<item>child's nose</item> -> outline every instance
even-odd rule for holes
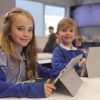
[[[71,33],[68,31],[66,31],[66,34],[69,35]]]
[[[24,33],[24,35],[28,35],[28,31],[26,30]]]

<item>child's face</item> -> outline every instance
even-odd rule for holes
[[[54,29],[49,29],[50,34],[51,33],[54,33]]]
[[[65,44],[63,45],[72,44],[73,39],[74,41],[75,35],[76,33],[74,28],[72,27],[65,30],[62,30],[58,32],[58,37],[61,43]]]
[[[23,15],[16,15],[14,18],[12,25],[11,32],[11,37],[14,42],[16,46],[20,47],[24,47],[28,45],[28,44],[31,40],[33,35],[33,22],[27,17]]]

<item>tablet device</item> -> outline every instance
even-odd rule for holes
[[[84,55],[80,54],[82,55],[77,56],[70,61],[66,67],[62,70],[61,71],[57,78],[54,79],[53,84],[56,84],[60,79],[60,82],[64,85],[65,89],[69,91],[72,96],[75,96],[82,83],[82,81],[79,76],[76,72],[74,68],[74,65],[79,62],[79,61],[82,57]]]
[[[86,63],[86,68],[85,66],[82,70],[81,76],[86,76],[86,73],[88,77],[91,78],[100,77],[100,47],[90,47],[89,50]]]

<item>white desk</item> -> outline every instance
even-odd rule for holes
[[[37,56],[37,60],[39,64],[44,64],[51,63],[52,55],[51,53],[38,53]]]
[[[83,83],[75,97],[73,97],[66,95],[62,94],[54,93],[49,97],[48,98],[36,99],[30,98],[32,99],[28,98],[21,98],[21,100],[100,100],[100,78],[96,78],[92,79],[82,78],[83,82]],[[0,99],[1,100],[19,100],[19,98],[3,98],[5,99]]]
[[[51,59],[42,59],[40,60],[41,59],[37,60],[39,64],[46,64],[51,63]]]

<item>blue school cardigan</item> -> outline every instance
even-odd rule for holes
[[[22,82],[16,83],[15,81],[16,77],[13,75],[17,75],[15,71],[15,73],[9,72],[10,71],[9,69],[10,67],[12,71],[12,68],[9,64],[13,65],[10,63],[12,62],[9,63],[10,59],[8,62],[8,58],[7,56],[4,52],[0,51],[0,98],[9,97],[17,97],[22,98],[20,97],[33,98],[43,98],[47,96],[45,96],[44,85],[44,81],[33,83],[20,83]],[[25,72],[21,73],[23,77],[23,74],[23,73]],[[40,68],[41,68],[41,66],[37,67]],[[22,77],[21,77],[22,80],[24,78]],[[12,79],[12,81],[9,81],[10,78],[10,80]],[[24,66],[24,62],[22,65]],[[13,77],[13,80],[12,78],[10,77]]]
[[[66,66],[70,61],[71,59],[81,54],[83,54],[83,57],[86,58],[86,55],[83,53],[84,52],[79,49],[75,50],[68,50],[64,48],[59,45],[55,48],[55,49],[53,53],[52,64],[52,69],[51,74],[50,72],[51,77],[55,77],[58,76],[61,70],[66,67]],[[76,70],[80,69],[79,65],[77,64],[74,66]]]
[[[0,98],[9,97],[20,97],[35,98],[41,98],[45,97],[44,88],[44,82],[30,83],[19,83],[17,84],[6,82],[6,77],[4,72],[1,68],[0,70]]]

